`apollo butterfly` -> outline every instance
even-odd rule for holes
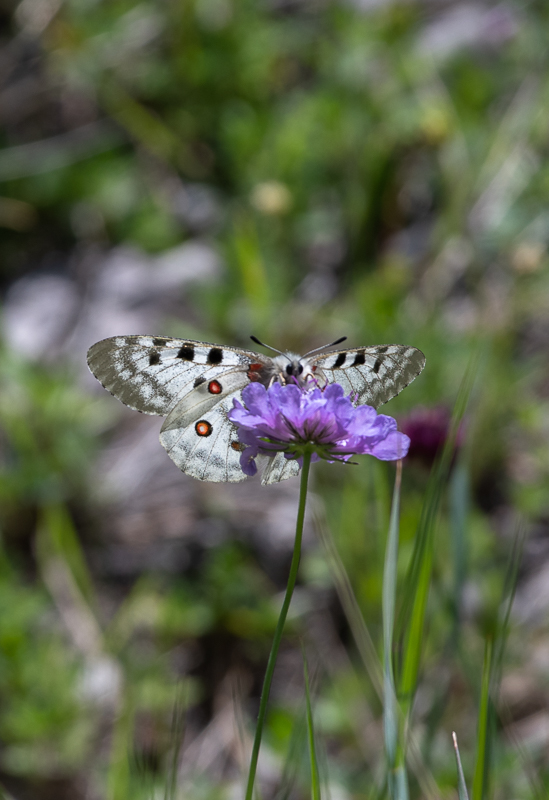
[[[106,389],[129,407],[145,413],[166,416],[160,432],[160,442],[178,467],[187,474],[201,480],[217,482],[239,482],[246,478],[240,466],[241,445],[235,427],[226,416],[235,398],[241,399],[241,390],[253,380],[268,386],[274,382],[322,386],[338,382],[357,404],[366,404],[378,407],[395,396],[420,374],[425,364],[424,353],[413,347],[398,345],[380,345],[325,352],[326,347],[311,351],[303,356],[279,351],[273,358],[248,350],[184,339],[138,335],[113,337],[94,344],[88,352],[89,369]],[[262,483],[275,483],[298,473],[298,464],[279,454],[268,460],[262,479]],[[343,337],[327,347],[334,346],[344,341]]]

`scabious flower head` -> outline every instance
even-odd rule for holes
[[[401,427],[411,440],[408,456],[411,459],[416,459],[428,467],[432,465],[445,444],[450,432],[451,422],[451,414],[449,409],[443,406],[431,407],[433,408],[418,407],[412,410],[410,414],[401,420]],[[464,434],[464,424],[458,427],[453,450],[458,451],[463,442]]]
[[[301,460],[305,452],[311,452],[313,462],[322,458],[330,461],[346,461],[354,454],[370,454],[382,460],[398,460],[407,454],[410,441],[407,436],[397,431],[395,419],[378,413],[373,408],[365,405],[355,406],[339,384],[331,384],[324,389],[304,390],[295,385],[275,383],[267,389],[261,383],[251,383],[242,392],[243,404],[234,399],[234,408],[229,411],[228,417],[238,428],[240,442],[245,445],[241,458],[241,466],[245,474],[254,475],[258,470],[254,459],[259,455],[273,456],[278,452],[284,452],[286,458]]]

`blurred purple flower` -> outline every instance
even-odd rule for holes
[[[234,399],[234,407],[227,415],[238,428],[240,441],[246,446],[241,457],[241,466],[245,474],[254,475],[258,470],[254,459],[259,455],[272,456],[278,452],[284,452],[286,458],[301,459],[306,451],[312,451],[312,460],[346,461],[354,454],[368,454],[382,460],[398,460],[408,453],[409,437],[397,431],[396,421],[389,416],[377,414],[374,408],[364,405],[355,407],[349,397],[345,397],[343,388],[338,384],[332,384],[322,391],[317,388],[305,391],[295,385],[283,385],[275,383],[267,389],[259,383],[251,383],[242,392],[243,405]]]
[[[432,408],[417,407],[407,417],[401,420],[401,427],[403,431],[410,439],[410,445],[407,457],[421,461],[428,466],[431,466],[439,452],[444,445],[449,434],[451,418],[450,411],[445,407],[440,406]],[[462,443],[462,425],[457,432],[455,444],[456,451]]]

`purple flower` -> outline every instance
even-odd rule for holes
[[[403,430],[411,440],[408,457],[423,462],[428,468],[432,465],[436,457],[442,449],[450,432],[451,414],[448,408],[441,406],[430,408],[418,407],[411,411],[409,415],[401,420],[401,426]],[[454,446],[456,452],[463,442],[464,434],[464,428],[463,423],[458,429]]]
[[[301,459],[305,452],[312,452],[312,460],[347,461],[353,454],[370,454],[382,460],[398,460],[407,454],[410,442],[407,436],[397,431],[396,421],[389,416],[377,414],[374,408],[365,405],[355,406],[339,384],[331,384],[323,391],[318,388],[304,390],[295,385],[275,383],[267,389],[261,383],[251,383],[242,392],[243,405],[234,399],[234,407],[227,416],[238,427],[240,442],[246,446],[241,456],[241,466],[245,474],[254,475],[258,470],[254,459],[259,455],[273,455],[284,451],[286,458]]]

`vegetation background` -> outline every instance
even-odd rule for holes
[[[540,1],[362,0],[1,0],[0,276],[3,300],[0,369],[0,780],[6,800],[219,800],[241,798],[260,687],[289,563],[297,501],[296,479],[277,486],[201,484],[179,473],[157,442],[160,419],[141,416],[116,403],[87,373],[84,353],[95,340],[119,333],[155,333],[249,347],[249,334],[299,353],[347,334],[350,346],[398,342],[421,347],[428,359],[424,374],[386,409],[413,438],[411,453],[404,463],[394,656],[396,686],[408,721],[410,794],[414,798],[457,798],[457,776],[450,733],[456,730],[472,800],[544,798],[549,795],[549,380],[549,161],[548,5]],[[359,466],[316,465],[300,581],[275,680],[259,775],[262,798],[310,797],[302,642],[307,652],[323,797],[337,800],[387,797],[379,680],[382,651],[382,577],[394,467],[363,458]],[[470,392],[451,462],[431,469],[457,399]]]

